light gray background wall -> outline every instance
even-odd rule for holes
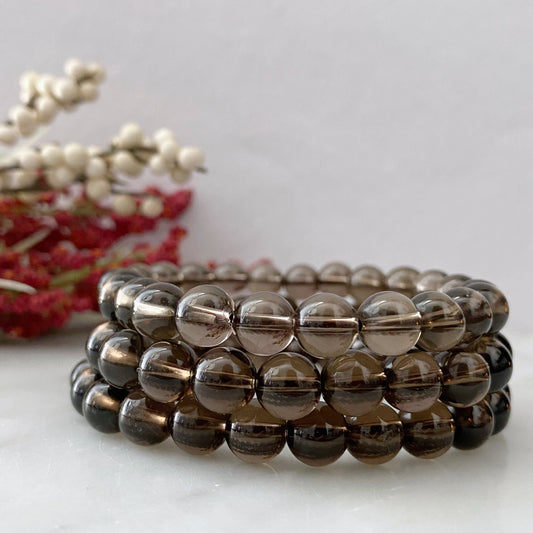
[[[169,2],[115,1],[81,2],[50,0],[46,2],[0,2],[3,24],[0,34],[1,74],[0,97],[6,110],[17,100],[19,74],[28,68],[59,73],[66,58],[73,56],[103,62],[109,74],[100,101],[57,119],[47,137],[59,140],[104,143],[125,121],[136,120],[149,132],[163,125],[173,128],[183,142],[204,146],[210,173],[194,181],[197,197],[184,222],[191,231],[182,250],[185,260],[241,258],[248,262],[267,256],[283,267],[304,260],[319,266],[333,258],[351,263],[374,262],[386,269],[405,262],[423,269],[436,266],[451,272],[462,271],[493,280],[508,293],[514,313],[511,326],[525,331],[529,325],[533,247],[531,242],[533,177],[533,3],[525,1],[402,2],[382,1],[191,1]]]

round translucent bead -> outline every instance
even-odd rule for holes
[[[104,433],[115,433],[119,431],[118,418],[121,403],[127,394],[126,390],[115,389],[103,381],[99,381],[90,388],[84,398],[83,403],[83,414],[91,426],[97,430]]]
[[[403,431],[402,424],[397,413],[391,407],[382,403],[369,413],[359,416],[346,418],[347,431],[346,440],[348,450],[355,458],[364,463],[374,465],[382,464],[389,461],[396,456],[401,449],[402,445]]]
[[[111,385],[117,388],[131,389],[138,386],[137,373],[137,369],[142,352],[143,346],[141,337],[136,331],[125,329],[110,336],[103,346],[100,354],[99,363],[100,372],[107,382]]]
[[[447,274],[439,270],[427,270],[422,272],[417,276],[415,286],[416,292],[435,291],[440,289]]]
[[[491,327],[493,315],[492,310],[488,301],[481,293],[473,289],[466,287],[455,287],[444,291],[452,300],[458,304],[462,311],[465,319],[465,332],[460,342],[463,343],[468,343],[472,342],[489,331]]]
[[[236,335],[243,348],[248,352],[257,355],[271,355],[281,352],[291,343],[294,333],[294,310],[290,303],[279,294],[267,292],[261,292],[248,296],[240,301],[235,312],[234,325]]]
[[[143,263],[135,263],[128,266],[128,269],[131,269],[137,272],[139,276],[151,278],[152,277],[152,273],[151,266]]]
[[[137,294],[134,300],[133,305],[132,323],[137,331],[155,341],[162,340],[170,340],[178,336],[178,331],[176,325],[176,309],[180,299],[183,294],[182,290],[173,284],[162,282],[158,282],[150,285]]]
[[[322,371],[322,391],[325,401],[338,412],[346,416],[359,416],[374,410],[381,402],[386,381],[384,372],[381,363],[372,356],[360,351],[347,353],[327,362]]]
[[[136,444],[143,445],[150,445],[159,443],[165,440],[169,435],[168,420],[174,409],[173,403],[166,404],[157,402],[147,397],[140,391],[134,391],[123,401],[120,408],[118,420],[120,431],[130,440]]]
[[[240,291],[246,286],[248,279],[248,273],[239,264],[233,263],[222,263],[215,268],[213,272],[214,279],[214,283],[221,288],[230,293],[234,293]]]
[[[391,405],[403,411],[410,412],[420,412],[430,408],[439,398],[442,388],[442,372],[436,360],[430,355],[421,351],[414,351],[395,358],[386,365],[385,370],[387,378],[387,388],[384,396]]]
[[[386,276],[387,285],[390,290],[401,293],[411,298],[416,292],[416,283],[419,272],[414,268],[407,266],[401,266],[403,267],[398,267],[390,271]]]
[[[444,277],[441,285],[439,289],[443,292],[447,292],[451,289],[459,287],[463,287],[465,283],[471,279],[470,277],[463,274],[452,274]]]
[[[189,384],[192,373],[192,369],[195,353],[187,344],[180,342],[159,341],[151,345],[143,354],[139,363],[138,376],[139,382],[146,395],[156,401],[163,403],[174,402],[183,396],[189,388]]]
[[[71,372],[70,377],[70,385],[72,385],[81,374],[93,372],[87,360],[83,359],[77,363]]]
[[[100,379],[100,375],[90,368],[89,370],[81,372],[71,384],[70,391],[70,396],[72,404],[78,413],[83,414],[82,410],[83,400],[85,395],[92,385]]]
[[[417,344],[422,348],[429,351],[442,351],[447,350],[457,345],[464,335],[465,329],[465,319],[460,306],[444,293],[437,291],[427,291],[416,295],[412,300],[421,315],[422,323],[422,332]]]
[[[132,279],[140,277],[137,272],[128,270],[117,269],[106,274],[100,278],[98,289],[98,303],[100,312],[106,320],[112,321],[116,321],[115,308],[115,300],[117,292],[121,286]]]
[[[201,264],[195,263],[190,263],[181,265],[179,275],[179,284],[183,291],[187,291],[198,285],[207,283],[212,281],[212,274],[210,270]]]
[[[193,394],[189,394],[180,400],[177,404],[175,410],[170,419],[169,424],[172,438],[178,447],[190,454],[201,455],[211,453],[222,445],[225,439],[226,417],[208,410],[200,404]]]
[[[178,266],[168,261],[161,261],[151,265],[151,276],[154,280],[162,282],[171,283],[177,283],[180,278],[180,270]]]
[[[457,408],[452,409],[455,427],[453,446],[458,449],[469,450],[477,448],[487,441],[492,434],[494,429],[494,418],[492,410],[488,402],[482,401],[469,407]]]
[[[318,277],[316,272],[311,266],[300,264],[302,265],[296,265],[290,268],[285,275],[284,279],[287,292],[294,300],[302,300],[314,294],[317,290]]]
[[[512,346],[510,342],[502,333],[498,332],[494,337],[494,338],[502,343],[508,350],[512,357],[513,351]]]
[[[324,466],[332,463],[342,456],[346,448],[345,437],[346,428],[344,418],[338,413],[325,404],[320,403],[312,412],[305,417],[297,420],[288,422],[287,441],[289,447],[294,456],[302,462],[311,466]]]
[[[177,328],[182,338],[187,342],[200,347],[214,347],[225,341],[232,333],[232,321],[234,309],[234,302],[223,289],[213,285],[199,285],[189,290],[181,299],[178,305],[176,318]]]
[[[490,384],[490,370],[488,365],[483,357],[477,353],[473,352],[453,352],[445,355],[441,362],[441,367],[443,375],[443,385],[442,400],[448,404],[457,407],[468,407],[482,400],[488,392]]]
[[[489,282],[481,280],[472,280],[465,283],[466,286],[479,292],[488,300],[493,312],[493,318],[491,327],[488,333],[496,333],[502,330],[508,319],[509,313],[509,305],[507,300],[503,293],[493,284]]]
[[[492,410],[494,417],[494,426],[492,434],[496,434],[502,431],[508,423],[511,410],[510,397],[504,389],[487,395],[485,399],[489,404]]]
[[[106,322],[99,325],[92,331],[87,339],[85,347],[85,351],[89,364],[95,371],[99,371],[99,358],[102,347],[105,342],[110,336],[119,331],[121,331],[122,328],[118,322]]]
[[[448,451],[453,444],[454,436],[454,424],[452,415],[445,405],[440,402],[436,402],[430,409],[416,413],[400,412],[400,419],[402,423],[404,434],[403,445],[406,451],[415,456],[421,458],[429,459],[438,457]]]
[[[129,275],[131,280],[134,277],[140,277],[144,275],[135,267],[132,265],[126,268],[118,268],[109,270],[102,275],[99,279],[97,286],[97,293],[99,293],[105,283],[109,280],[118,276],[119,277],[123,275],[127,277]]]
[[[115,297],[115,315],[118,322],[125,328],[133,328],[133,323],[132,319],[133,313],[133,303],[135,298],[142,290],[150,285],[155,283],[152,278],[142,277],[134,278],[121,286],[118,290]]]
[[[358,330],[358,325],[354,309],[348,302],[338,295],[327,293],[318,293],[304,300],[298,308],[295,331],[298,342],[307,353],[319,358],[332,358],[344,353],[351,347]]]
[[[350,284],[350,292],[355,299],[357,303],[360,303],[373,294],[386,290],[387,286],[386,278],[382,271],[376,267],[371,265],[364,265],[355,269],[351,275]]]
[[[370,296],[362,303],[358,310],[358,314],[361,329],[360,336],[365,345],[374,353],[380,355],[391,356],[405,353],[415,346],[420,336],[421,330],[421,316],[414,304],[408,297],[397,292],[385,291]]]
[[[217,413],[228,414],[233,412],[247,404],[254,397],[254,384],[255,372],[251,362],[244,352],[235,348],[219,347],[208,351],[197,361],[194,374],[193,390],[200,403],[208,409]]]
[[[281,272],[269,263],[261,264],[253,268],[249,273],[248,290],[253,293],[265,291],[276,292],[281,288],[282,280]]]
[[[336,294],[340,296],[347,296],[351,275],[351,271],[349,267],[342,263],[334,262],[326,265],[318,272],[318,290],[326,292]]]
[[[512,355],[503,343],[492,337],[482,337],[468,348],[478,353],[484,358],[488,365],[490,370],[490,382],[489,393],[495,392],[504,388],[511,378],[513,369]]]
[[[227,423],[226,430],[226,441],[231,451],[241,460],[251,463],[264,463],[278,455],[282,450],[285,444],[286,425],[284,420],[274,417],[259,405],[254,399],[252,402],[233,413]]]
[[[270,358],[263,364],[258,372],[256,390],[257,396],[262,405],[271,415],[285,420],[298,419],[310,413],[316,406],[320,398],[320,374],[316,367],[308,358],[296,353],[281,353]]]

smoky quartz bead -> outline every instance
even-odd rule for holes
[[[118,418],[121,403],[127,394],[127,391],[114,388],[102,380],[94,384],[88,391],[83,400],[83,414],[91,426],[97,430],[104,433],[115,433],[119,431]]]
[[[350,284],[350,292],[358,304],[359,304],[373,294],[387,290],[387,285],[386,278],[382,271],[376,267],[371,265],[364,265],[355,269],[351,275]]]
[[[224,290],[214,285],[199,285],[189,290],[181,299],[178,305],[176,319],[177,327],[182,338],[187,342],[195,346],[204,347],[214,347],[225,341],[233,333],[232,323],[234,308],[234,302]]]
[[[507,426],[510,416],[511,408],[510,397],[504,389],[487,395],[485,399],[489,404],[493,413],[494,419],[494,426],[492,434],[496,434],[502,431]]]
[[[117,292],[122,285],[131,280],[140,277],[139,274],[134,271],[118,269],[105,274],[100,280],[98,290],[98,304],[101,313],[106,320],[113,321],[117,320],[115,313],[115,300]]]
[[[416,292],[416,283],[419,273],[416,269],[408,266],[403,266],[391,270],[386,276],[387,285],[390,290],[398,292],[410,297],[412,297]]]
[[[418,412],[427,410],[438,400],[442,389],[442,372],[436,360],[430,355],[421,351],[414,351],[394,358],[386,365],[385,370],[387,378],[387,387],[385,391],[385,397],[391,405],[403,411],[410,412]]]
[[[151,265],[151,276],[155,281],[170,283],[174,284],[179,281],[180,271],[179,267],[173,263],[168,261],[161,261],[155,263]]]
[[[102,347],[109,337],[115,333],[119,332],[122,328],[118,322],[106,322],[99,325],[92,331],[87,339],[85,346],[85,353],[90,366],[96,371],[99,371],[99,358]]]
[[[238,263],[223,263],[214,268],[213,275],[214,279],[217,286],[230,293],[234,293],[240,291],[246,286],[248,279],[248,274]]]
[[[422,323],[422,330],[421,335],[417,343],[423,349],[434,352],[447,350],[457,345],[462,338],[465,331],[465,321],[463,313],[459,305],[447,295],[438,291],[428,291],[415,295],[412,300],[421,315]]]
[[[448,275],[443,278],[442,283],[439,289],[437,289],[447,293],[451,289],[459,287],[463,287],[465,283],[471,279],[470,277],[463,274],[451,274],[453,275]]]
[[[277,292],[281,287],[283,278],[281,272],[270,263],[265,263],[257,266],[252,269],[249,274],[248,289],[251,293],[267,291],[272,292]]]
[[[382,403],[369,413],[355,417],[346,417],[347,432],[346,441],[348,450],[355,458],[364,463],[374,465],[382,464],[389,461],[396,456],[402,447],[403,431],[402,424],[398,415],[391,407]]]
[[[78,413],[83,414],[82,409],[84,397],[92,385],[100,379],[100,375],[93,370],[89,369],[80,373],[75,380],[71,383],[70,392],[70,396],[72,404]]]
[[[479,339],[468,348],[479,353],[484,358],[488,365],[490,370],[490,382],[489,393],[495,392],[504,388],[507,384],[512,376],[513,366],[512,358],[511,354],[504,344],[492,337],[484,337]]]
[[[328,360],[322,371],[322,391],[325,401],[338,412],[346,416],[359,416],[374,410],[381,402],[386,381],[382,364],[369,354],[359,351],[349,352],[334,359]]]
[[[320,374],[316,367],[308,358],[296,353],[281,353],[270,358],[263,364],[258,373],[256,388],[257,396],[262,405],[272,416],[286,420],[298,419],[308,414],[315,408],[320,398]]]
[[[99,368],[102,375],[109,384],[117,388],[131,389],[138,386],[137,373],[137,369],[143,348],[142,339],[138,333],[132,330],[124,329],[112,335],[104,344],[101,351],[99,361]]]
[[[493,432],[494,426],[494,418],[492,410],[488,402],[482,401],[469,407],[459,408],[452,408],[453,418],[454,416],[455,431],[453,445],[457,449],[468,450],[477,448],[487,441]]]
[[[172,438],[178,447],[188,453],[196,455],[202,455],[210,453],[217,449],[223,444],[225,439],[226,417],[208,410],[200,404],[193,394],[188,394],[177,403],[174,413],[170,416],[169,425]]]
[[[247,352],[257,355],[269,356],[283,351],[293,340],[294,332],[294,310],[291,304],[284,298],[276,293],[266,292],[261,292],[250,295],[239,302],[235,313],[234,326],[237,337],[242,346]]]
[[[346,448],[345,437],[346,428],[344,418],[338,413],[325,404],[321,403],[308,415],[298,420],[288,422],[287,441],[290,450],[297,459],[310,466],[324,466],[332,463],[342,456]]]
[[[135,329],[140,333],[155,341],[160,340],[169,340],[177,337],[178,333],[175,319],[177,306],[180,299],[183,294],[182,290],[176,286],[169,283],[161,282],[157,282],[142,290],[134,299],[132,321]]]
[[[344,299],[338,295],[327,293],[318,293],[304,300],[298,307],[295,331],[298,342],[306,352],[315,357],[322,358],[331,358],[345,353],[350,347],[353,342],[358,330],[358,324],[353,307]]]
[[[149,278],[140,277],[138,278],[134,278],[121,286],[116,293],[115,302],[115,315],[118,322],[124,327],[130,329],[134,327],[132,319],[133,313],[133,303],[136,296],[145,288],[155,283],[153,278]]]
[[[241,460],[251,463],[264,463],[278,455],[284,447],[286,439],[286,425],[284,420],[275,417],[264,409],[254,399],[252,402],[233,413],[227,423],[226,430],[226,441],[231,451]]]
[[[197,361],[194,372],[193,391],[200,403],[206,408],[217,413],[229,414],[246,405],[254,396],[255,372],[252,363],[245,353],[238,349],[226,347],[217,347],[208,351]]]
[[[489,282],[481,280],[470,280],[464,285],[479,292],[487,299],[491,307],[493,314],[493,318],[491,327],[488,333],[497,333],[502,329],[508,320],[509,312],[509,304],[504,294],[493,284]]]
[[[508,350],[512,357],[513,351],[512,346],[510,342],[502,333],[498,332],[498,333],[494,335],[494,338],[503,344]]]
[[[318,273],[318,290],[326,292],[336,294],[343,297],[347,295],[351,276],[351,270],[347,265],[337,262],[326,264]]]
[[[213,277],[210,270],[201,264],[197,263],[188,263],[180,266],[179,279],[179,284],[183,291],[187,291],[198,285],[211,282]]]
[[[436,291],[440,289],[446,277],[446,273],[439,270],[432,269],[421,272],[417,277],[415,287],[418,293],[429,291]]]
[[[302,300],[311,296],[317,291],[318,277],[316,272],[311,266],[300,264],[302,265],[295,265],[287,271],[284,278],[286,289],[291,298],[297,301]]]
[[[403,425],[404,436],[403,443],[404,448],[411,454],[416,457],[428,459],[435,458],[443,454],[450,449],[454,440],[454,424],[452,415],[445,405],[440,402],[436,402],[432,407],[427,410],[413,413],[404,412],[400,411],[400,419]]]
[[[76,380],[79,376],[85,373],[89,373],[93,372],[94,373],[91,367],[86,359],[84,359],[77,363],[71,372],[69,381],[71,386]]]
[[[159,443],[165,440],[169,435],[169,429],[168,420],[174,409],[174,404],[170,403],[165,404],[157,402],[147,397],[141,391],[134,391],[125,398],[121,405],[118,420],[120,431],[130,440],[136,444],[143,445],[150,445]]]
[[[195,355],[193,349],[183,342],[160,341],[151,345],[143,354],[140,360],[138,372],[139,383],[146,395],[155,401],[163,403],[174,402],[183,396],[188,391]]]
[[[441,399],[446,403],[455,407],[467,407],[475,404],[481,401],[488,392],[490,384],[490,370],[488,365],[483,357],[477,353],[473,352],[461,352],[447,353],[441,360],[441,367],[443,375],[443,389]]]
[[[375,354],[389,356],[399,355],[407,352],[417,343],[421,332],[421,316],[414,304],[408,297],[397,292],[385,291],[370,296],[362,303],[358,310],[358,315],[360,323],[360,336],[365,345]]]

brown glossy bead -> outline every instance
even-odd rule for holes
[[[416,281],[419,274],[417,270],[408,266],[401,266],[403,267],[398,267],[390,271],[386,276],[387,285],[390,290],[398,292],[410,297],[412,297],[416,292]]]
[[[484,358],[488,365],[490,370],[490,382],[489,393],[495,392],[504,388],[511,378],[513,370],[513,363],[511,354],[504,344],[493,337],[488,336],[484,336],[469,346],[469,349],[478,353]]]
[[[136,330],[143,335],[155,341],[162,340],[170,340],[178,336],[178,332],[175,319],[176,315],[176,309],[179,301],[183,294],[182,290],[176,286],[169,283],[161,282],[157,282],[142,290],[134,299],[133,306],[132,322]]]
[[[471,278],[463,274],[451,274],[453,275],[448,275],[443,278],[442,283],[439,289],[437,289],[447,293],[451,289],[459,287],[464,287],[465,282],[469,281]]]
[[[460,306],[444,293],[437,291],[427,291],[416,295],[412,300],[421,315],[422,323],[422,332],[417,344],[424,349],[430,351],[442,351],[447,350],[457,345],[463,337],[465,330],[465,319]]]
[[[193,390],[200,403],[208,409],[217,413],[229,414],[246,405],[253,397],[255,372],[251,362],[244,352],[234,348],[218,347],[210,350],[197,361],[194,374]]]
[[[382,403],[370,412],[360,416],[346,418],[347,431],[346,440],[348,450],[355,458],[364,463],[374,465],[382,464],[389,461],[397,455],[402,446],[403,428],[398,415],[391,407]]]
[[[492,434],[494,435],[502,431],[507,426],[509,419],[511,410],[510,397],[504,389],[487,395],[485,399],[489,404],[492,410],[494,417],[494,426]]]
[[[446,277],[446,273],[439,270],[432,269],[421,272],[417,277],[415,287],[417,292],[419,293],[427,291],[436,291],[440,289]]]
[[[277,292],[281,287],[283,278],[281,272],[270,263],[260,264],[252,269],[249,274],[249,279],[247,287],[251,293],[267,291],[272,292]]]
[[[385,370],[387,378],[387,387],[385,391],[385,397],[390,404],[403,411],[410,412],[420,412],[430,408],[439,398],[442,388],[442,372],[436,360],[430,355],[421,351],[414,351],[407,354],[394,358],[386,365]]]
[[[440,402],[436,402],[430,409],[416,413],[400,412],[400,419],[403,425],[404,436],[403,443],[405,450],[416,457],[428,459],[435,458],[443,454],[451,448],[454,438],[454,424],[452,415],[446,406]]]
[[[155,263],[151,265],[151,276],[155,281],[170,283],[174,284],[178,283],[180,276],[180,270],[178,266],[168,261],[161,261]]]
[[[101,351],[99,361],[99,368],[102,375],[109,384],[117,388],[131,389],[138,386],[137,373],[137,369],[143,348],[142,339],[138,333],[132,330],[125,329],[112,335],[104,344]]]
[[[232,323],[234,308],[234,302],[224,290],[214,285],[199,285],[189,290],[181,299],[178,305],[176,319],[177,327],[182,338],[187,342],[195,346],[204,347],[214,347],[225,341],[233,333]]]
[[[106,274],[100,279],[98,291],[98,301],[99,309],[102,315],[106,320],[113,321],[117,320],[115,313],[115,299],[118,289],[124,284],[132,279],[139,277],[139,273],[132,271],[118,269]]]
[[[384,388],[386,382],[382,364],[369,354],[359,351],[347,353],[327,362],[322,371],[322,391],[325,401],[338,412],[346,416],[359,416],[374,410],[382,400]]]
[[[494,418],[492,410],[488,402],[482,401],[469,407],[459,408],[452,408],[455,427],[453,446],[458,449],[469,450],[477,448],[487,441],[493,432],[494,426]]]
[[[460,342],[463,343],[470,343],[482,335],[486,334],[491,328],[493,316],[491,307],[487,299],[479,292],[473,289],[466,287],[456,287],[444,291],[450,298],[458,304],[462,311],[465,319],[465,332]]]
[[[441,399],[448,404],[457,407],[467,407],[477,403],[483,399],[488,392],[490,384],[490,370],[488,365],[482,356],[474,352],[455,352],[446,354],[441,361],[441,367],[443,375],[443,387]]]
[[[136,296],[145,288],[155,283],[153,278],[138,277],[140,278],[134,278],[121,286],[118,290],[115,297],[115,315],[118,322],[124,327],[130,329],[134,327],[132,320],[133,310],[133,303]]]
[[[213,272],[214,282],[217,286],[230,293],[238,292],[244,288],[248,281],[248,273],[239,264],[233,263],[222,263],[215,268]]]
[[[115,433],[119,431],[118,418],[121,403],[127,394],[127,391],[114,388],[102,380],[95,383],[87,392],[83,400],[82,413],[91,426],[97,430],[104,433]]]
[[[225,439],[226,417],[208,410],[200,404],[193,394],[189,394],[180,400],[177,404],[175,410],[170,419],[169,424],[172,437],[177,446],[188,453],[196,455],[202,455],[210,453],[217,449],[223,444]]]
[[[180,398],[187,392],[192,374],[192,368],[195,354],[191,347],[182,342],[159,341],[151,345],[143,354],[139,363],[138,376],[139,382],[145,394],[154,400],[163,403],[174,402]]]
[[[508,350],[512,357],[513,351],[512,346],[509,340],[501,333],[499,332],[494,335],[494,338],[502,343]]]
[[[326,292],[336,294],[340,296],[347,296],[351,275],[351,269],[345,264],[337,262],[326,264],[318,273],[318,290]]]
[[[185,292],[198,285],[211,282],[213,278],[212,272],[207,268],[201,264],[197,263],[190,263],[181,265],[179,275],[179,284],[183,291]]]
[[[346,428],[344,418],[338,413],[325,404],[321,403],[310,414],[305,417],[295,421],[288,422],[287,443],[294,456],[303,463],[312,466],[324,466],[332,463],[342,456],[346,448],[345,437]]]
[[[150,445],[159,443],[165,440],[169,435],[168,420],[174,409],[174,404],[170,403],[166,404],[157,402],[147,397],[141,391],[136,391],[128,395],[121,405],[118,420],[120,431],[130,440],[136,444],[143,445]]]
[[[241,300],[235,312],[234,327],[238,340],[246,351],[253,354],[267,356],[282,352],[291,342],[294,335],[294,310],[290,303],[279,294],[267,292],[259,292],[251,295]]]
[[[414,347],[420,336],[421,330],[421,316],[414,304],[407,296],[396,292],[384,291],[375,294],[366,299],[358,309],[358,316],[360,323],[360,338],[371,351],[379,355],[391,356],[405,353]]]
[[[364,265],[355,269],[351,275],[350,284],[350,292],[358,304],[362,302],[371,295],[386,290],[387,286],[386,278],[382,271],[373,265]]]
[[[227,423],[226,430],[226,441],[231,451],[241,460],[251,463],[264,463],[278,455],[282,450],[285,444],[286,425],[284,420],[275,417],[262,408],[257,401],[253,400],[252,402],[233,413]]]
[[[103,345],[108,338],[115,333],[123,329],[118,322],[106,322],[99,325],[92,331],[87,339],[85,346],[85,353],[90,366],[96,371],[99,371],[99,357]]]
[[[81,374],[93,372],[87,360],[83,359],[77,363],[71,372],[70,377],[70,385],[72,385]]]
[[[305,351],[315,357],[322,358],[332,358],[344,353],[351,347],[358,330],[358,324],[353,307],[344,299],[337,295],[329,293],[318,293],[302,301],[298,308],[295,331],[299,343]]]
[[[318,277],[316,272],[311,266],[300,264],[302,265],[296,265],[288,270],[284,277],[285,285],[288,294],[296,301],[302,300],[312,295],[317,291]]]
[[[93,384],[100,379],[100,375],[92,369],[80,373],[76,379],[71,383],[70,392],[70,396],[72,404],[78,413],[83,414],[82,409],[84,396]]]
[[[488,333],[497,333],[502,329],[508,320],[509,312],[509,304],[504,294],[492,283],[482,280],[472,280],[465,283],[465,286],[478,291],[488,300],[493,312],[493,318],[491,327]]]
[[[296,353],[281,353],[270,358],[263,364],[258,373],[256,388],[257,396],[262,405],[271,415],[285,420],[298,419],[310,413],[316,406],[320,398],[320,375],[315,365],[306,357]]]

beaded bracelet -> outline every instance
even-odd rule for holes
[[[236,305],[222,287],[204,284],[185,293],[174,283],[193,284],[191,271],[160,263],[149,270],[145,267],[109,272],[99,283],[99,300],[102,313],[109,321],[94,330],[86,344],[87,361],[79,364],[72,373],[71,398],[77,410],[96,428],[104,432],[121,431],[138,444],[154,444],[171,435],[180,447],[192,453],[206,453],[219,447],[225,439],[233,452],[243,460],[260,463],[280,453],[286,441],[295,456],[309,465],[331,464],[347,449],[359,460],[375,465],[392,459],[402,447],[417,457],[437,457],[453,446],[464,449],[475,448],[506,426],[510,411],[510,394],[507,384],[512,372],[512,350],[506,338],[498,332],[507,319],[509,307],[502,293],[489,282],[471,281],[465,276],[447,276],[436,271],[414,277],[408,290],[429,288],[409,299],[405,292],[380,291],[387,287],[367,280],[378,278],[375,267],[361,267],[333,288],[338,292],[308,295],[295,312],[289,300],[276,293],[262,292],[239,298]],[[214,270],[209,279],[230,289],[243,290],[246,280],[264,284],[273,271],[270,265],[258,267],[269,276],[259,276],[256,269],[244,277],[237,267]],[[286,286],[289,298],[302,298],[308,291],[307,282],[299,282],[296,295],[289,274],[277,280]],[[339,294],[349,290],[357,302],[367,296],[357,309]],[[327,268],[313,278],[323,283],[333,283]],[[365,271],[364,283],[356,274]],[[390,274],[383,280],[399,279]]]

